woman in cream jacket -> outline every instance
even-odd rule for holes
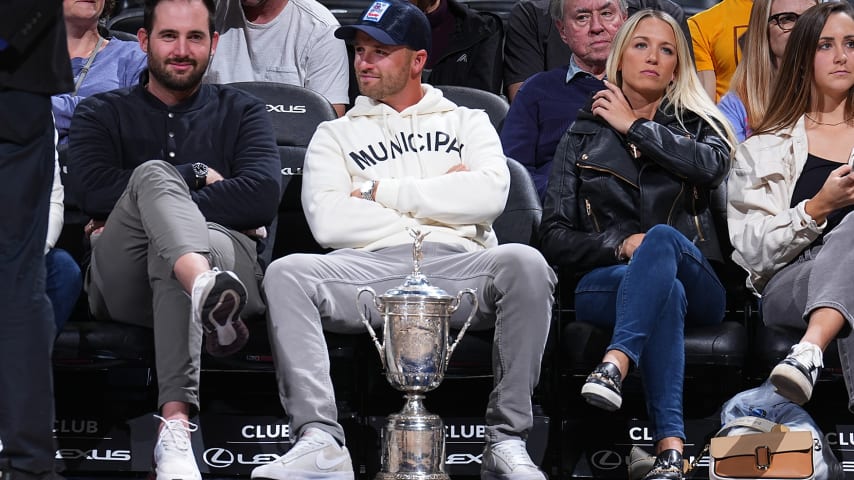
[[[854,149],[854,34],[854,9],[846,2],[831,2],[810,8],[797,21],[783,58],[778,81],[773,90],[768,111],[753,135],[740,145],[728,182],[728,224],[736,262],[749,272],[748,285],[763,296],[762,311],[765,323],[807,329],[799,343],[792,347],[788,356],[771,371],[770,379],[780,394],[801,405],[809,400],[823,361],[823,351],[833,339],[840,337],[840,355],[850,398],[854,398],[852,360],[854,353],[854,335],[849,334],[854,312],[854,251],[851,240],[854,236],[854,215],[848,215],[854,204],[854,176],[849,165]]]

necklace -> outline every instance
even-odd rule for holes
[[[805,113],[805,117],[815,123],[815,124],[827,126],[836,126],[841,125],[841,124],[850,122],[854,117],[850,117],[839,122],[833,123],[829,123],[821,122],[812,118],[809,114]]]

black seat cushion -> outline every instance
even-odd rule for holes
[[[748,343],[747,330],[744,325],[736,321],[725,321],[717,325],[705,326],[687,326],[685,330],[685,343],[686,367],[710,365],[732,367],[744,366]],[[611,341],[612,331],[582,322],[572,321],[564,325],[561,332],[561,344],[564,360],[564,368],[580,373],[588,373],[601,359]]]
[[[753,334],[751,349],[756,357],[756,365],[757,375],[765,377],[776,364],[786,357],[791,347],[799,342],[804,333],[805,329],[800,329],[775,326],[767,326],[758,321]],[[842,371],[836,341],[830,343],[824,354],[825,369],[837,370]]]

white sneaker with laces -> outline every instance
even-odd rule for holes
[[[532,461],[527,451],[525,442],[520,439],[511,439],[487,444],[482,457],[481,480],[545,480],[546,476]]]
[[[802,405],[809,400],[823,364],[823,352],[817,345],[807,342],[800,342],[792,347],[787,357],[775,366],[770,375],[769,379],[779,394],[795,403]]]
[[[163,424],[154,451],[154,461],[156,480],[202,480],[192,449],[190,436],[192,432],[198,430],[198,426],[186,421],[177,419],[171,420],[155,415]]]
[[[317,428],[308,428],[306,431],[287,453],[271,463],[257,467],[251,472],[251,479],[280,480],[354,480],[354,474],[351,459],[347,448],[339,445],[331,435]]]

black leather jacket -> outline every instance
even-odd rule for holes
[[[546,195],[541,230],[543,253],[552,264],[569,267],[579,274],[597,267],[616,264],[615,249],[628,236],[646,231],[657,224],[670,224],[696,244],[708,260],[724,261],[720,239],[727,243],[725,210],[716,206],[712,191],[724,180],[730,165],[730,147],[707,123],[691,112],[685,112],[683,125],[661,105],[653,120],[637,120],[623,137],[603,120],[590,114],[589,105],[580,111],[576,121],[563,136],[556,152]]]

